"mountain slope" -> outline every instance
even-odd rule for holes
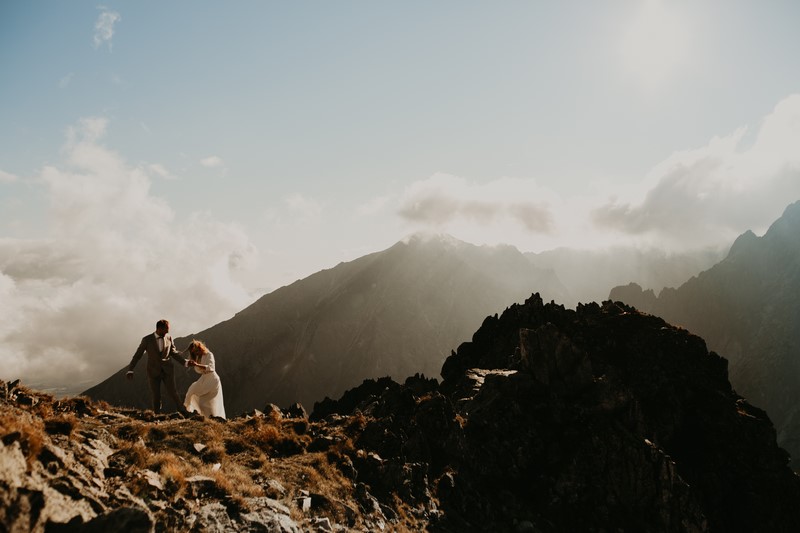
[[[776,445],[775,430],[766,414],[736,394],[727,379],[727,360],[708,352],[703,339],[623,304],[583,305],[571,310],[534,296],[484,320],[482,326],[444,362],[442,383],[413,375],[401,385],[388,378],[366,381],[337,399],[318,402],[310,418],[300,409],[282,410],[274,406],[226,421],[118,408],[80,398],[58,400],[12,383],[0,383],[0,530],[7,531],[479,531],[584,531],[793,533],[800,530],[800,478],[787,467],[788,455]]]
[[[765,413],[738,396],[727,381],[727,361],[707,349],[702,339],[659,319],[613,303],[580,305],[575,311],[542,300],[536,294],[523,304],[510,307],[501,316],[488,317],[473,337],[446,360],[438,388],[411,378],[405,384],[367,383],[338,400],[316,404],[312,419],[335,420],[337,415],[367,416],[367,423],[355,445],[377,452],[378,460],[356,462],[359,476],[374,494],[390,499],[393,490],[407,485],[391,482],[406,467],[414,489],[414,472],[425,472],[437,499],[441,531],[641,531],[658,532],[797,531],[800,526],[800,478],[787,467],[788,455],[776,445],[774,429]]]
[[[529,253],[525,254],[536,267],[553,270],[569,291],[568,297],[560,302],[569,307],[573,307],[579,302],[603,301],[607,296],[609,288],[630,282],[635,282],[644,287],[660,290],[664,287],[672,287],[712,266],[724,258],[724,250],[711,248],[679,253],[669,253],[656,249],[643,249],[620,246],[603,250],[581,250],[565,248],[559,248],[538,253]]]
[[[485,315],[502,310],[521,295],[539,291],[551,298],[560,298],[565,291],[553,273],[534,268],[521,253],[511,246],[477,247],[447,237],[425,238],[416,236],[385,250],[318,273],[267,295],[233,317],[193,336],[204,340],[216,356],[218,371],[222,380],[227,411],[232,414],[263,407],[266,402],[286,405],[299,401],[308,406],[326,396],[334,397],[366,378],[388,376],[399,378],[419,372],[435,377],[449,352],[472,333]],[[135,384],[125,382],[123,370],[86,392],[88,396],[117,404],[146,408],[150,403],[143,368],[138,368]],[[194,374],[178,370],[179,392],[184,391]],[[178,347],[184,347],[190,339],[177,339]]]
[[[736,240],[726,258],[712,268],[691,279],[676,289],[664,289],[658,296],[635,285],[614,288],[609,297],[614,300],[619,300],[683,326],[706,339],[710,347],[730,360],[730,379],[737,391],[767,411],[778,429],[778,443],[792,453],[795,468],[800,466],[800,327],[800,201],[787,207],[784,213],[761,238],[748,231]]]

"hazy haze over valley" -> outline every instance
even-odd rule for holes
[[[205,330],[234,316],[261,297],[322,270],[381,251],[418,232],[445,234],[474,245],[512,246],[562,286],[554,295],[569,304],[606,294],[612,286],[633,281],[657,291],[711,268],[745,230],[760,236],[800,193],[800,37],[796,31],[800,7],[791,1],[762,5],[740,2],[541,3],[494,6],[448,2],[426,5],[219,3],[11,3],[0,5],[0,284],[0,378],[78,392],[118,371],[159,317],[170,318],[176,338]],[[478,316],[502,310],[480,309]]]

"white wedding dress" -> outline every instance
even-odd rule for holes
[[[199,364],[208,365],[205,370],[194,366],[195,371],[202,375],[199,379],[190,385],[187,392],[184,404],[187,410],[197,412],[205,416],[214,416],[224,418],[226,417],[224,408],[222,387],[220,379],[215,370],[215,363],[213,354],[209,352],[200,357]]]

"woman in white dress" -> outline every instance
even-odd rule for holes
[[[189,366],[193,366],[196,372],[201,374],[200,378],[190,385],[186,395],[184,404],[187,410],[197,412],[205,416],[225,417],[222,388],[220,379],[215,370],[215,358],[202,341],[193,340],[188,349],[190,353]]]

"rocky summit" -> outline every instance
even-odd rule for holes
[[[800,531],[800,479],[787,467],[788,455],[776,445],[776,432],[766,414],[734,393],[727,378],[727,361],[707,349],[703,340],[658,318],[611,301],[568,309],[535,296],[485,320],[473,337],[444,362],[441,382],[417,374],[401,384],[387,378],[368,380],[337,399],[318,402],[309,417],[299,404],[283,410],[273,405],[227,421],[115,408],[83,398],[56,400],[13,383],[0,386],[0,529],[19,531],[173,531],[371,531],[382,530],[481,531],[653,531]]]
[[[730,380],[736,391],[766,411],[775,425],[778,433],[778,443],[791,454],[793,468],[800,469],[800,330],[797,326],[800,322],[800,246],[800,202],[788,206],[761,238],[749,231],[737,238],[725,259],[676,288],[665,288],[658,295],[635,284],[616,287],[610,292],[610,299],[623,301],[642,311],[658,315],[675,324],[679,324],[704,338],[711,349],[726,357],[730,363]]]

